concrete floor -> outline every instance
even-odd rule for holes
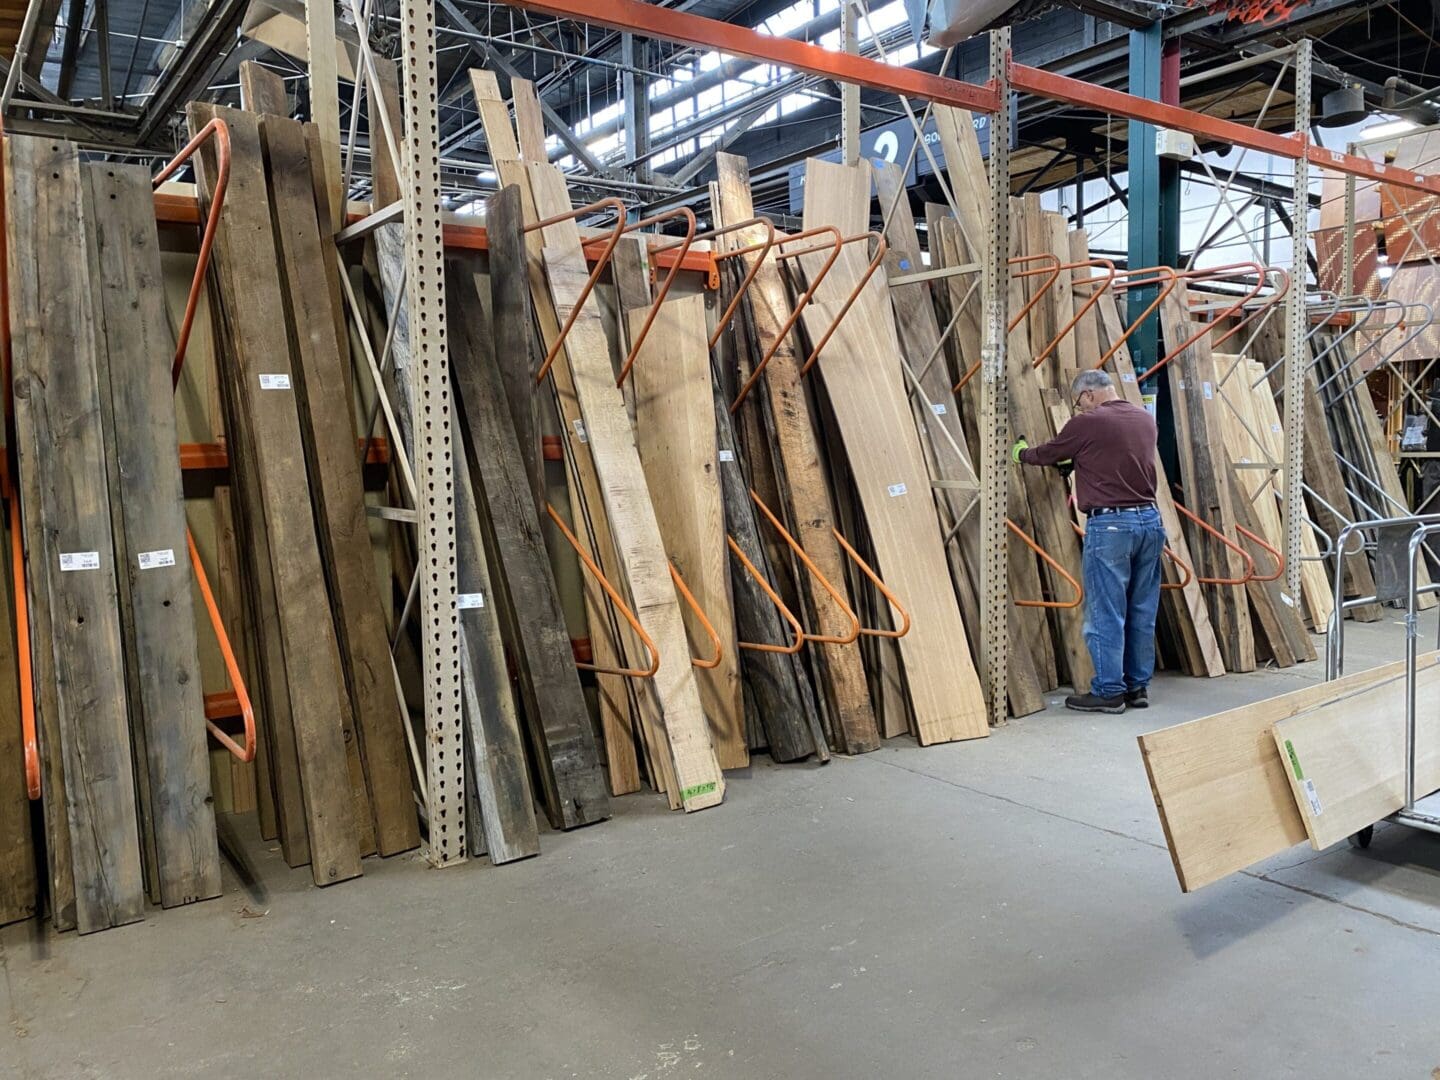
[[[885,1078],[1440,1078],[1440,839],[1382,825],[1369,852],[1298,849],[1188,897],[1178,892],[1134,740],[1136,733],[1275,694],[1321,677],[1318,663],[1295,669],[1212,681],[1160,678],[1149,713],[1087,718],[1055,709],[1011,724],[982,742],[921,749],[907,744],[821,767],[757,765],[732,775],[725,806],[686,818],[641,795],[617,800],[615,820],[571,835],[545,835],[541,858],[498,869],[482,862],[434,872],[415,857],[367,861],[364,879],[321,891],[236,823],[252,862],[247,884],[231,865],[223,898],[82,939],[21,925],[0,933],[0,1077],[393,1077],[834,1080]],[[1349,671],[1399,657],[1402,633],[1393,619],[1351,631]]]

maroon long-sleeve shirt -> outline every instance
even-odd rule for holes
[[[1119,399],[1102,402],[1088,413],[1074,415],[1056,437],[1045,444],[1020,451],[1020,461],[1026,465],[1049,466],[1070,459],[1074,464],[1076,502],[1085,513],[1097,507],[1121,507],[1151,504],[1155,501],[1157,426],[1152,416],[1144,409]]]

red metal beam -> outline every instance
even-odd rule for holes
[[[971,110],[993,113],[999,110],[999,98],[995,89],[827,49],[783,37],[762,34],[745,27],[696,16],[632,0],[507,0],[510,6],[722,52],[875,89]]]
[[[1167,128],[1182,130],[1210,140],[1237,145],[1294,160],[1303,155],[1314,165],[1427,193],[1440,195],[1440,176],[1428,176],[1388,166],[1367,159],[1315,146],[1300,134],[1277,134],[1172,105],[1165,104],[1013,62],[1009,66],[1010,84],[1016,90]]]

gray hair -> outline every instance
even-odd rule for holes
[[[1102,370],[1093,369],[1080,372],[1074,379],[1071,386],[1071,399],[1078,398],[1083,392],[1109,389],[1113,389],[1113,382],[1110,375]]]

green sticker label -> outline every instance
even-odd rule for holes
[[[1298,757],[1291,741],[1287,739],[1285,742],[1286,749],[1296,780],[1302,782],[1305,778],[1302,769],[1298,761]]]
[[[682,802],[698,796],[708,794],[714,792],[718,786],[716,780],[704,783],[695,785],[682,790]]]

